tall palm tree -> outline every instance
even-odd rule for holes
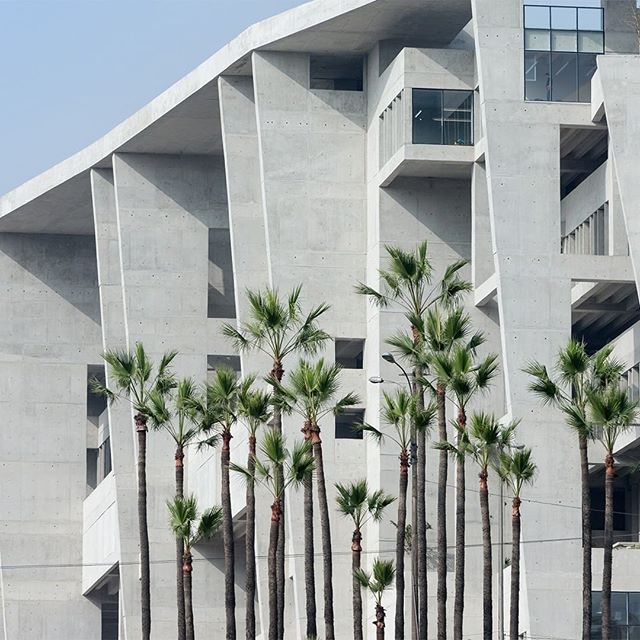
[[[396,640],[404,640],[404,561],[406,534],[406,505],[410,449],[411,443],[411,424],[416,414],[415,398],[405,391],[401,389],[392,394],[383,391],[383,406],[381,414],[383,423],[393,427],[393,432],[379,430],[369,424],[363,424],[361,428],[370,434],[381,444],[387,438],[396,444],[400,450],[399,457],[400,461],[398,503],[398,508],[396,526],[396,599],[395,636]],[[421,422],[426,425],[430,423],[435,413],[433,405],[424,410]]]
[[[197,392],[195,384],[191,378],[184,378],[179,381],[174,393],[170,397],[166,394],[153,390],[149,395],[148,407],[151,424],[155,430],[162,429],[166,431],[174,441],[176,448],[174,457],[175,461],[175,497],[184,497],[184,465],[185,449],[196,441],[199,431],[198,427],[195,422],[194,401]],[[182,535],[176,535],[176,566],[178,640],[185,640],[186,634],[185,603],[183,581],[183,566],[184,544]]]
[[[268,557],[268,585],[270,617],[269,621],[268,640],[278,640],[278,604],[277,600],[279,576],[277,572],[277,550],[280,527],[279,523],[281,516],[281,498],[285,490],[291,485],[296,487],[302,484],[307,476],[313,472],[314,464],[310,443],[304,441],[296,443],[293,450],[288,452],[283,434],[274,429],[270,429],[265,432],[260,448],[262,458],[255,457],[255,467],[253,472],[233,463],[231,468],[266,488],[272,497]]]
[[[613,495],[614,483],[616,475],[614,453],[619,436],[629,429],[631,425],[636,419],[638,411],[638,402],[631,400],[627,390],[613,384],[602,390],[589,390],[589,408],[598,437],[605,449],[605,510],[604,553],[602,592],[602,640],[611,640],[611,593],[612,571],[613,528]]]
[[[174,351],[164,353],[155,369],[141,342],[136,344],[133,351],[112,350],[105,352],[102,356],[108,367],[108,379],[114,386],[109,388],[96,380],[91,381],[94,391],[107,397],[112,403],[122,398],[130,403],[135,413],[133,418],[138,447],[137,457],[138,511],[140,554],[142,640],[149,640],[151,633],[151,609],[149,541],[147,518],[146,449],[149,398],[153,390],[163,395],[176,385],[170,364],[178,353]]]
[[[498,367],[496,355],[490,355],[481,360],[476,357],[476,348],[485,341],[483,334],[476,332],[469,343],[457,342],[452,350],[437,351],[432,354],[431,369],[435,375],[451,392],[458,408],[457,423],[462,430],[466,429],[468,403],[477,392],[485,390],[496,374]],[[465,506],[466,490],[465,458],[457,456],[456,461],[456,497],[454,607],[453,632],[453,640],[462,640],[463,635],[464,590],[465,580],[465,546],[466,510]],[[464,452],[464,447],[459,447],[459,452]]]
[[[368,521],[378,521],[382,518],[383,510],[394,501],[395,497],[388,494],[381,490],[370,492],[366,478],[346,484],[336,483],[337,495],[336,499],[338,511],[342,516],[351,518],[354,526],[352,537],[352,549],[353,595],[353,624],[354,640],[362,640],[363,636],[362,621],[362,608],[361,585],[356,572],[361,568],[362,536],[362,530]]]
[[[531,450],[526,448],[509,452],[502,452],[496,468],[500,477],[507,484],[513,495],[512,504],[512,547],[511,570],[510,601],[510,617],[509,636],[510,640],[519,640],[519,604],[520,582],[520,551],[521,529],[521,492],[524,484],[533,482],[536,471],[536,466],[532,459]]]
[[[412,252],[386,244],[387,266],[378,272],[382,287],[379,291],[360,282],[356,288],[357,292],[368,297],[382,309],[395,304],[402,309],[410,327],[410,334],[405,341],[402,335],[400,352],[409,362],[413,370],[412,391],[418,405],[424,407],[424,386],[422,380],[422,361],[419,355],[424,346],[425,335],[424,318],[426,311],[435,303],[452,304],[465,292],[470,290],[471,284],[460,277],[459,272],[467,264],[463,259],[453,263],[446,269],[442,279],[433,285],[434,269],[427,255],[428,243],[423,240]],[[427,640],[427,596],[426,525],[426,435],[413,425],[411,436],[417,452],[417,464],[412,464],[412,500],[414,504],[413,527],[416,543],[412,547],[414,597],[417,601],[418,639]],[[387,343],[394,346],[396,337],[388,339]]]
[[[245,380],[241,385],[238,404],[239,414],[244,420],[249,434],[247,469],[249,473],[246,489],[246,562],[245,579],[246,601],[246,640],[255,640],[255,604],[256,582],[255,549],[255,484],[253,478],[255,467],[257,433],[260,427],[268,422],[272,415],[270,394],[260,390],[251,389],[251,381]]]
[[[284,361],[287,356],[299,352],[313,356],[331,336],[319,328],[318,320],[330,307],[325,304],[318,305],[305,314],[300,303],[301,285],[291,291],[286,297],[282,297],[277,289],[267,287],[263,290],[245,290],[249,305],[248,320],[242,323],[239,328],[229,324],[223,325],[223,334],[229,338],[236,349],[240,352],[255,350],[264,354],[273,362],[269,377],[280,383],[284,375]],[[285,495],[282,495],[277,569],[279,578],[278,583],[283,590],[277,593],[278,605],[278,631],[280,640],[284,637],[285,533]],[[273,425],[276,430],[282,432],[282,414],[278,406],[274,405]]]
[[[593,355],[588,354],[584,343],[571,339],[565,347],[561,348],[554,364],[555,379],[552,378],[546,366],[536,361],[529,363],[524,370],[533,378],[528,388],[546,404],[556,407],[561,411],[568,426],[577,436],[580,456],[581,482],[583,567],[582,603],[583,617],[582,640],[591,640],[592,602],[592,558],[591,507],[588,450],[588,441],[594,438],[593,426],[587,414],[588,395],[590,390],[601,389],[618,380],[623,371],[622,365],[611,356],[612,347],[605,347]]]
[[[182,570],[183,575],[186,629],[186,640],[195,640],[195,632],[192,599],[192,548],[201,541],[211,539],[219,530],[222,523],[222,512],[220,507],[213,507],[206,510],[198,517],[197,499],[193,496],[186,497],[176,496],[173,501],[167,503],[170,514],[170,525],[175,535],[182,540],[184,550]]]
[[[395,569],[391,560],[383,560],[376,558],[373,562],[373,570],[371,574],[359,568],[354,571],[354,575],[361,586],[369,590],[375,598],[375,617],[374,624],[376,627],[376,640],[384,640],[385,634],[385,610],[382,604],[382,599],[384,592],[393,582],[395,575]]]
[[[332,563],[332,550],[329,512],[319,423],[323,417],[330,413],[339,414],[349,407],[360,403],[357,395],[350,393],[338,398],[341,368],[337,365],[329,365],[321,357],[315,364],[302,359],[290,375],[289,384],[285,386],[272,379],[270,381],[276,391],[277,402],[284,411],[298,413],[304,420],[303,433],[312,446],[317,484],[323,555],[324,615],[326,640],[335,640],[333,601]],[[312,586],[313,566],[312,558],[305,558],[305,574]],[[305,508],[305,525],[306,537],[313,526],[313,520],[309,518],[308,508]],[[310,486],[308,482],[305,491],[305,504],[309,497],[307,491]]]

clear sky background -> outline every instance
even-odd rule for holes
[[[300,4],[305,0],[0,0],[0,196],[96,140],[198,65],[250,24]]]

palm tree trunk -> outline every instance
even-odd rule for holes
[[[229,473],[231,432],[225,430],[222,435],[223,443],[221,451],[221,490],[223,521],[223,536],[225,579],[225,604],[226,626],[226,640],[235,640],[236,636],[235,611],[235,566],[232,512]]]
[[[604,556],[602,590],[602,640],[611,640],[611,593],[612,571],[613,527],[613,492],[615,475],[614,462],[614,458],[611,451],[607,453],[605,460],[605,518],[604,541]]]
[[[426,533],[426,437],[424,429],[416,433],[417,449],[417,464],[414,463],[417,499],[416,510],[416,522],[413,533],[417,559],[417,634],[418,640],[427,640],[428,618],[427,556]],[[422,376],[422,368],[416,368],[414,375],[413,393],[419,410],[424,409],[424,388],[418,381]]]
[[[440,450],[439,455],[437,498],[437,634],[437,640],[447,640],[446,610],[447,594],[447,540],[446,517],[446,497],[448,466],[448,454],[446,450]],[[438,384],[436,393],[439,436],[440,442],[447,442],[445,394],[445,388],[442,384]]]
[[[361,587],[360,583],[356,577],[356,572],[361,566],[361,553],[362,549],[361,545],[362,537],[360,529],[355,529],[352,538],[352,582],[353,594],[352,598],[353,602],[353,624],[354,640],[363,640],[362,617],[362,604]]]
[[[306,612],[306,634],[307,638],[315,638],[317,634],[315,579],[314,552],[313,509],[313,478],[310,476],[304,479],[304,560],[305,582]]]
[[[147,416],[137,413],[134,417],[136,431],[138,438],[138,459],[137,463],[138,487],[138,509],[140,550],[141,600],[141,616],[142,640],[150,640],[151,632],[151,609],[150,586],[150,569],[149,540],[147,518],[146,456]]]
[[[480,488],[479,492],[482,526],[483,548],[483,640],[492,640],[492,559],[491,536],[488,489],[488,473],[486,469],[482,469],[479,475],[480,479]]]
[[[404,640],[404,591],[405,587],[404,572],[405,541],[406,519],[406,506],[409,462],[407,450],[402,450],[400,454],[400,463],[399,486],[396,543],[396,602],[395,625],[395,640]]]
[[[278,640],[278,612],[277,589],[278,576],[277,575],[277,552],[279,532],[280,510],[280,503],[279,499],[275,499],[271,506],[272,513],[269,538],[268,557],[268,590],[269,612],[269,623],[268,640]]]
[[[184,604],[185,612],[185,630],[186,640],[195,640],[195,631],[193,610],[192,601],[192,556],[188,548],[184,553],[183,564]]]
[[[582,540],[583,562],[582,595],[583,621],[582,640],[591,640],[592,606],[592,543],[591,520],[591,505],[587,438],[579,435],[580,464],[581,468],[581,491],[582,513]]]
[[[178,640],[185,640],[186,636],[185,603],[185,589],[183,580],[184,576],[183,568],[184,560],[184,544],[181,536],[176,536],[176,554],[177,570],[176,579],[177,589],[176,593],[177,607]],[[177,446],[175,454],[175,471],[176,497],[183,497],[184,493],[184,451],[182,446]]]
[[[456,522],[455,526],[456,532],[455,550],[454,601],[453,640],[463,640],[463,623],[465,576],[465,518],[466,506],[465,501],[466,493],[466,485],[465,462],[464,457],[459,457],[456,462]],[[462,406],[458,414],[458,423],[461,429],[466,428],[466,413]],[[460,444],[460,436],[458,436],[458,444]]]
[[[520,545],[521,529],[520,498],[517,496],[513,498],[512,507],[512,548],[511,571],[510,612],[510,640],[519,640],[519,602],[520,580]]]
[[[376,640],[384,640],[385,636],[385,610],[381,604],[376,604],[375,613],[375,619],[374,623],[376,627]]]
[[[249,474],[246,490],[246,547],[245,551],[246,573],[245,578],[246,600],[246,613],[245,632],[246,640],[255,640],[255,601],[256,579],[255,552],[255,484],[253,478],[255,468],[256,446],[256,439],[255,435],[250,435],[248,443],[249,447],[247,467]]]
[[[313,451],[315,462],[321,529],[323,560],[324,608],[325,640],[335,640],[333,598],[332,565],[332,549],[329,510],[326,489],[321,439],[319,425],[313,425],[312,437]]]

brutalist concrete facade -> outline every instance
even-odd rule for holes
[[[87,394],[87,379],[100,370],[102,350],[143,343],[153,356],[177,348],[176,372],[203,380],[217,363],[226,362],[248,372],[266,373],[270,363],[255,353],[237,356],[220,333],[222,323],[246,318],[245,289],[272,285],[285,291],[302,282],[304,304],[330,303],[323,326],[335,339],[364,342],[363,363],[344,370],[343,387],[361,395],[366,420],[377,425],[382,391],[393,387],[368,383],[376,375],[395,382],[397,371],[381,359],[387,337],[403,326],[398,310],[374,308],[353,291],[357,280],[377,285],[387,243],[409,248],[425,239],[438,274],[452,261],[465,258],[474,288],[466,303],[476,326],[487,334],[486,350],[499,353],[502,375],[476,406],[522,420],[519,439],[532,447],[540,472],[523,508],[521,631],[531,638],[578,638],[580,627],[581,569],[578,450],[560,415],[532,398],[522,368],[532,357],[548,363],[572,333],[595,347],[613,341],[637,393],[640,359],[638,150],[640,146],[640,62],[633,0],[602,0],[600,31],[595,14],[576,12],[576,96],[556,93],[572,83],[573,64],[561,40],[573,27],[541,22],[528,24],[521,0],[317,0],[252,27],[103,139],[0,199],[0,557],[2,640],[37,638],[89,640],[138,638],[140,634],[135,449],[130,411],[122,405],[105,408]],[[164,504],[173,491],[173,448],[166,434],[149,435],[148,465],[154,638],[175,638],[175,549]],[[337,436],[331,419],[322,424],[326,471],[332,483],[366,476],[372,485],[396,492],[398,458],[392,447]],[[220,633],[224,622],[221,542],[198,548],[194,572],[195,616],[199,635]],[[619,482],[626,513],[614,559],[614,591],[640,592],[638,536],[640,497],[636,473],[622,473]],[[292,495],[287,513],[287,638],[303,638],[304,620],[301,496]],[[466,638],[481,631],[480,520],[474,491],[468,493]],[[350,526],[335,514],[332,524],[338,638],[350,637]],[[510,510],[491,477],[494,536],[496,639],[502,625],[501,582],[507,579]],[[187,486],[205,507],[219,500],[217,454],[193,451],[188,454]],[[258,624],[266,629],[266,555],[268,512],[258,500]],[[394,550],[393,517],[367,527],[364,537],[365,562]],[[235,479],[232,504],[237,517],[237,619],[243,629],[243,485]],[[429,452],[428,520],[435,528],[436,453]],[[633,429],[620,447],[620,460],[638,458],[640,431]],[[598,67],[590,82],[581,75],[588,51]],[[232,455],[242,463],[247,444],[238,430]],[[594,592],[599,589],[601,550],[594,549]],[[284,428],[290,440],[299,436],[299,423],[287,417]],[[435,583],[434,537],[429,538],[429,566]],[[430,611],[435,611],[435,589],[430,589]],[[593,464],[594,488],[601,470]]]

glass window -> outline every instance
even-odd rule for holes
[[[578,50],[582,52],[597,53],[603,53],[604,49],[604,40],[602,32],[578,32]]]
[[[442,93],[440,90],[420,89],[413,89],[413,107],[412,111],[413,125],[413,144],[442,144]]]
[[[533,6],[525,6],[524,19],[524,25],[526,28],[541,29],[550,29],[550,11],[549,7]]]
[[[596,70],[596,54],[580,54],[578,57],[578,101],[583,102],[590,102],[591,96],[591,80]]]
[[[573,31],[552,31],[552,48],[554,51],[573,52],[577,51],[577,32]]]
[[[577,10],[573,7],[551,7],[551,28],[554,29],[575,30],[577,26]]]
[[[640,593],[629,593],[628,602],[628,620],[629,624],[640,625]]]
[[[457,91],[445,91],[443,93],[443,144],[458,145],[469,145],[473,144],[472,130],[473,114],[473,100],[471,92]]]
[[[628,629],[628,640],[640,640],[640,626],[629,626]]]
[[[424,144],[473,145],[473,91],[455,90],[413,89],[412,119],[413,123],[413,144]]]
[[[573,102],[577,101],[577,58],[575,54],[567,53],[552,53],[552,62],[551,99],[554,101],[564,101]]]
[[[551,100],[550,53],[532,52],[527,51],[525,54],[525,100],[534,100],[547,101]]]
[[[525,31],[525,49],[530,50],[539,50],[548,51],[550,48],[550,31],[546,30],[533,30],[529,29]]]
[[[356,427],[364,422],[364,409],[347,409],[342,413],[335,416],[335,439],[363,439],[363,434],[362,430]]]
[[[595,31],[603,31],[603,11],[599,8],[578,8],[578,30]]]
[[[335,362],[343,368],[354,369],[363,369],[364,339],[335,339]]]

